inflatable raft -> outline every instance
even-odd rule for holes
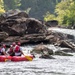
[[[16,62],[21,61],[32,61],[33,59],[33,55],[26,55],[24,56],[0,56],[0,62],[12,61]]]

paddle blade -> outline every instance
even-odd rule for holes
[[[33,60],[33,56],[25,56],[25,57],[28,61],[32,61]]]

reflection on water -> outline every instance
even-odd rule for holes
[[[68,56],[70,57],[64,56],[54,56],[56,55],[52,56],[56,58],[57,59],[46,59],[34,58],[33,61],[29,61],[15,62],[0,62],[0,74],[3,75],[75,75],[75,56]],[[22,48],[26,50],[23,51],[27,53],[32,49],[33,49],[34,46],[26,46]],[[45,45],[48,46],[50,49],[50,47],[55,48],[51,45],[52,46],[48,45]]]

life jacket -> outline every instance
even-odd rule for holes
[[[13,51],[12,47],[11,49],[10,47],[9,53],[12,53]]]
[[[15,48],[15,52],[20,52],[20,46],[17,45]]]

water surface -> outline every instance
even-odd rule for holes
[[[56,55],[52,56],[56,58],[57,59],[41,59],[37,57],[32,60],[34,61],[29,61],[15,62],[0,62],[0,74],[3,75],[75,75],[75,58],[75,54],[73,54],[74,56],[54,56]],[[23,48],[25,53],[29,53],[29,51],[33,49],[35,46],[23,46],[25,47],[21,47]],[[56,50],[55,46],[54,48],[53,46],[54,45],[46,45],[47,47],[52,48],[53,48]]]

